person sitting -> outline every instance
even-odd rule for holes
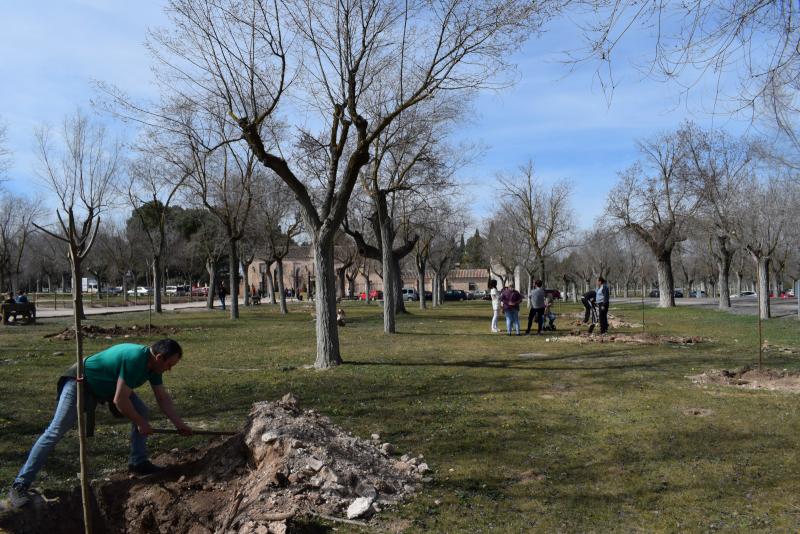
[[[336,320],[338,326],[343,327],[346,325],[346,318],[345,311],[341,308],[340,307],[337,311],[337,316]]]
[[[13,292],[9,292],[4,295],[3,303],[8,303],[12,304],[17,302],[16,301],[13,296]]]
[[[18,290],[18,295],[16,299],[16,303],[25,304],[25,303],[29,303],[26,293],[24,290]]]

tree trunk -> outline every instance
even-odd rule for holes
[[[403,298],[403,277],[399,259],[394,253],[392,256],[392,260],[394,264],[395,280],[395,314],[405,314],[407,312]]]
[[[215,262],[211,259],[207,259],[206,264],[206,268],[209,275],[209,283],[206,301],[206,309],[213,309],[213,302],[215,294],[216,286],[216,267]]]
[[[162,313],[162,292],[163,278],[161,266],[161,257],[157,255],[153,259],[153,279],[154,311],[159,314]]]
[[[383,318],[385,334],[396,333],[396,322],[395,322],[397,290],[395,266],[392,250],[394,238],[391,219],[388,214],[385,196],[379,192],[376,199],[377,211],[381,243],[381,258],[383,274],[384,308]]]
[[[542,282],[543,283],[543,287],[547,287],[546,278],[545,258],[541,255],[539,258],[539,272],[540,278],[539,278]]]
[[[762,319],[769,319],[771,315],[769,296],[769,276],[770,260],[769,256],[754,257],[756,262],[758,287],[757,291],[759,304],[759,314]]]
[[[571,284],[572,289],[571,294],[572,292],[572,302],[574,303],[578,303],[577,286],[574,280]]]
[[[337,280],[337,291],[339,299],[345,299],[345,272],[346,268],[343,264],[336,272]]]
[[[426,262],[424,259],[420,261],[417,261],[418,279],[418,284],[419,306],[421,310],[425,310],[427,306],[425,298],[425,280]]]
[[[728,254],[718,258],[717,264],[718,270],[719,301],[718,305],[719,309],[723,310],[731,307],[729,283],[729,277],[731,260],[732,254]]]
[[[83,517],[86,534],[91,534],[92,529],[91,502],[89,480],[88,448],[86,438],[86,425],[84,399],[85,382],[84,381],[83,338],[81,322],[82,318],[81,262],[73,250],[71,254],[72,266],[73,318],[75,330],[77,373],[77,401],[79,444],[80,469],[80,482],[83,507]]]
[[[263,287],[269,304],[275,304],[275,291],[273,283],[273,278],[269,262],[266,266],[266,270],[264,274],[264,282]]]
[[[440,275],[438,271],[434,271],[432,282],[432,306],[435,308],[441,305],[441,299],[440,286],[441,284],[440,279]]]
[[[249,278],[248,274],[249,264],[245,264],[245,262],[240,260],[240,264],[242,271],[244,274],[244,283],[243,294],[244,300],[243,304],[246,307],[251,305],[250,296],[250,289]]]
[[[237,241],[229,238],[229,276],[230,296],[230,319],[235,320],[239,318],[238,297],[239,291],[238,274],[239,264],[237,248]]]
[[[659,307],[666,308],[671,307],[675,307],[674,290],[674,282],[671,264],[671,250],[660,253],[657,259],[657,269],[659,285]]]
[[[742,291],[743,281],[743,273],[740,271],[736,271],[736,275],[737,281],[736,280],[737,291],[737,295],[740,295]]]
[[[283,275],[283,261],[281,257],[276,260],[276,274],[277,278],[278,290],[280,302],[280,313],[284,315],[288,314],[288,309],[286,299],[286,294],[284,286]]]
[[[335,275],[333,252],[332,231],[330,236],[324,235],[313,235],[314,260],[316,271],[316,289],[315,293],[316,313],[316,332],[317,350],[315,368],[320,369],[327,369],[343,363],[340,352],[338,329],[336,322]]]
[[[365,283],[365,304],[369,304],[370,302],[371,285],[371,281],[369,277],[367,277]]]

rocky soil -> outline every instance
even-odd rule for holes
[[[153,460],[168,467],[164,473],[142,478],[119,474],[95,484],[98,515],[103,519],[98,532],[141,533],[189,533],[278,534],[309,531],[302,526],[314,521],[351,522],[378,525],[380,512],[409,498],[421,489],[429,469],[423,458],[397,454],[390,443],[381,443],[380,436],[374,433],[369,440],[356,437],[336,426],[326,417],[312,410],[303,410],[290,394],[279,401],[254,403],[244,430],[236,436],[182,452],[176,449]],[[71,529],[80,513],[79,492],[62,495],[58,502],[45,502],[40,498],[24,508],[0,517],[0,530],[7,528],[14,532],[62,532],[60,516],[68,514]]]

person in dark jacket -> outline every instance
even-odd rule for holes
[[[542,288],[543,284],[542,280],[536,280],[534,283],[534,287],[530,290],[529,295],[530,308],[527,327],[525,334],[529,336],[534,318],[537,320],[537,330],[536,335],[541,335],[544,321],[545,301],[545,292]]]
[[[583,322],[585,324],[589,322],[591,311],[595,303],[596,295],[596,290],[590,290],[583,294],[581,298],[581,302],[585,308],[585,312]]]
[[[514,288],[514,283],[510,282],[508,286],[501,293],[500,298],[503,308],[506,321],[508,335],[512,335],[512,328],[514,328],[518,337],[520,335],[519,308],[522,298],[521,294]]]
[[[221,305],[222,311],[226,310],[225,299],[228,292],[225,284],[224,280],[219,283],[217,292]]]
[[[600,332],[601,335],[606,334],[608,329],[609,290],[606,281],[603,277],[598,277],[597,282],[596,297],[595,301],[599,312]]]

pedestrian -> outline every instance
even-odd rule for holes
[[[25,303],[29,303],[25,290],[18,290],[18,295],[16,299],[16,303],[21,303],[19,304]]]
[[[594,307],[596,298],[596,290],[588,290],[581,298],[581,302],[585,309],[583,324],[587,324],[589,321],[592,309]]]
[[[552,306],[554,302],[552,294],[548,293],[545,298],[545,302],[544,317],[548,322],[546,329],[551,331],[555,331],[556,327],[554,323],[556,316],[552,310]]]
[[[220,301],[222,310],[226,311],[225,298],[227,294],[227,290],[224,279],[219,284],[217,293]]]
[[[522,300],[522,296],[515,288],[513,282],[509,282],[508,286],[504,288],[501,293],[500,297],[506,321],[508,335],[512,335],[512,326],[515,330],[518,337],[520,334],[519,307]]]
[[[536,319],[537,323],[537,331],[535,335],[541,335],[544,321],[545,301],[545,293],[543,287],[542,289],[543,283],[541,280],[536,280],[533,287],[529,292],[528,298],[529,300],[530,308],[527,327],[525,335],[530,335],[533,320]]]
[[[489,281],[490,296],[492,305],[493,315],[491,323],[491,331],[494,333],[499,333],[498,323],[501,304],[500,301],[500,293],[497,289],[497,280],[493,279]]]
[[[600,333],[602,335],[607,333],[608,327],[609,292],[609,289],[604,278],[602,277],[598,277],[597,282],[596,297],[595,301],[599,311]]]
[[[109,403],[109,407],[115,415],[127,417],[131,422],[131,444],[128,467],[129,471],[138,475],[146,475],[162,471],[162,467],[152,464],[148,459],[146,441],[153,431],[148,421],[148,408],[132,390],[146,383],[150,382],[157,404],[181,435],[192,435],[192,429],[178,416],[171,398],[162,381],[162,374],[171,370],[182,358],[182,350],[179,344],[171,339],[163,339],[149,346],[128,343],[118,344],[85,359],[83,379],[85,386],[86,435],[92,437],[94,430],[94,412],[98,403]],[[29,501],[28,490],[56,445],[77,422],[77,363],[59,377],[57,388],[57,406],[51,423],[32,448],[24,465],[19,472],[9,491],[8,498],[12,507],[17,508]]]

